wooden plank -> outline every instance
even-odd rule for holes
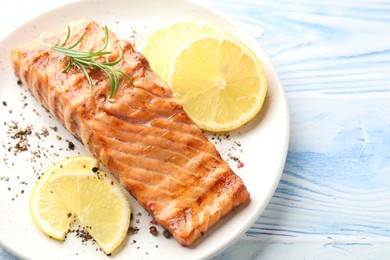
[[[335,0],[327,1],[307,1],[303,0],[291,2],[286,0],[269,1],[261,0],[225,1],[214,0],[207,2],[242,24],[265,48],[274,62],[289,96],[316,95],[339,95],[352,94],[365,95],[369,93],[382,93],[390,94],[390,5],[387,1],[339,1]]]
[[[4,248],[0,247],[0,259],[14,260],[18,259],[15,257],[7,251]]]
[[[227,260],[246,259],[314,259],[361,260],[371,259],[380,260],[386,260],[390,258],[390,242],[384,242],[372,243],[368,241],[358,241],[354,242],[336,241],[332,239],[328,239],[323,241],[285,241],[255,240],[241,239],[234,245],[212,260],[221,259]]]
[[[308,235],[320,235],[326,237],[336,235],[349,235],[361,238],[374,237],[390,238],[390,103],[388,98],[379,99],[353,98],[344,99],[322,98],[295,98],[290,100],[291,116],[291,141],[284,173],[275,194],[266,210],[253,227],[247,232],[247,236],[262,238],[267,236],[290,237],[304,237]],[[308,236],[307,240],[312,239]]]

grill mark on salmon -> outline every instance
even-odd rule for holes
[[[198,153],[200,151],[193,147],[200,147],[199,143],[207,147],[203,148],[204,152],[212,156],[216,156],[216,154],[207,151],[215,147],[209,142],[204,142],[204,139],[191,136],[187,134],[180,134],[177,130],[169,131],[166,129],[155,128],[153,133],[150,134],[151,129],[141,125],[134,125],[130,126],[111,117],[104,121],[100,120],[103,125],[98,133],[107,138],[111,138],[122,141],[126,141],[131,136],[133,142],[144,143],[155,146],[157,146],[165,151],[173,152],[177,153],[178,150],[182,152],[181,155],[190,160],[194,155],[194,153]],[[177,142],[177,140],[184,140],[181,142]],[[168,134],[175,135],[169,137]],[[117,126],[114,130],[113,125]],[[115,133],[114,135],[109,133]],[[197,142],[197,145],[193,144]]]
[[[109,99],[110,85],[106,76],[101,70],[90,69],[90,75],[95,85],[92,92],[84,74],[78,70],[72,69],[67,72],[63,72],[68,62],[67,58],[45,47],[34,42],[27,43],[12,51],[11,60],[15,73],[28,88],[38,101],[74,135],[80,139],[90,153],[100,160],[140,204],[148,210],[160,225],[172,233],[176,240],[186,246],[190,246],[212,226],[236,207],[249,201],[249,194],[240,178],[233,172],[222,158],[212,143],[208,141],[199,128],[184,111],[180,103],[175,99],[169,86],[151,70],[147,61],[129,42],[120,40],[110,31],[108,49],[113,52],[110,56],[97,58],[101,61],[115,61],[119,56],[119,45],[124,50],[123,60],[115,66],[126,73],[133,79],[133,87],[127,78],[121,77],[117,91],[113,98]],[[86,35],[77,48],[87,51],[100,50],[104,44],[104,28],[88,18],[70,22],[72,33],[69,44],[73,43],[85,30]],[[38,39],[52,45],[61,44],[68,30],[64,27],[55,32],[45,32]]]

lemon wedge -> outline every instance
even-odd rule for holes
[[[74,212],[82,225],[86,228],[89,233],[96,241],[106,254],[110,254],[121,244],[127,233],[130,223],[130,215],[131,213],[129,200],[123,189],[111,175],[101,171],[93,171],[89,169],[76,169],[57,172],[49,178],[50,185],[53,192],[63,204],[67,208]]]
[[[48,180],[51,175],[59,171],[80,168],[88,169],[99,168],[99,162],[94,158],[90,156],[77,156],[65,159],[53,165],[47,170],[43,174],[35,185],[30,197],[30,212],[35,223],[38,227],[41,230],[50,237],[60,240],[64,240],[72,222],[74,221],[74,212],[64,207],[62,203],[53,193],[50,187]]]
[[[164,24],[153,30],[146,39],[140,52],[147,58],[152,69],[157,73],[165,80],[167,80],[169,72],[168,71],[172,58],[177,50],[180,49],[183,44],[202,35],[209,34],[223,34],[223,31],[215,25],[209,22],[201,20],[185,20],[181,21],[177,21]]]
[[[199,37],[183,45],[176,53],[172,60],[169,71],[168,82],[171,86],[176,97],[183,105],[184,109],[189,115],[202,129],[216,132],[233,130],[245,124],[260,111],[267,93],[267,80],[261,63],[255,54],[244,44],[238,40],[226,35],[217,35],[213,34]]]

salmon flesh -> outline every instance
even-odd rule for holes
[[[101,62],[114,61],[121,57],[120,46],[123,50],[123,59],[115,67],[125,72],[133,82],[121,75],[116,94],[110,99],[110,82],[106,74],[99,69],[88,69],[94,86],[92,91],[83,70],[72,67],[68,71],[64,71],[69,62],[68,58],[35,41],[27,43],[13,50],[11,54],[11,60],[15,73],[41,104],[74,135],[79,138],[89,152],[99,159],[141,205],[148,210],[158,223],[172,234],[178,242],[189,247],[212,226],[236,207],[249,201],[250,196],[243,182],[230,168],[213,145],[203,134],[200,128],[192,121],[179,102],[175,99],[169,86],[157,74],[152,71],[145,57],[136,51],[130,42],[120,40],[110,30],[107,50],[113,53],[96,59]],[[105,45],[105,29],[93,20],[84,18],[70,22],[71,35],[66,46],[72,45],[85,32],[84,39],[74,48],[90,52],[98,51]],[[39,36],[39,40],[51,45],[61,45],[67,34],[67,26],[57,30],[46,32]]]

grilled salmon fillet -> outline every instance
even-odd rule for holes
[[[106,75],[100,69],[90,69],[89,72],[94,84],[92,92],[86,77],[80,69],[72,68],[66,72],[64,70],[69,62],[68,58],[34,41],[25,44],[13,50],[11,54],[12,65],[16,74],[42,105],[46,108],[74,135],[78,137],[90,153],[100,160],[140,204],[148,210],[159,224],[171,233],[177,241],[186,246],[190,246],[212,226],[239,205],[248,202],[250,196],[242,181],[229,167],[214,146],[185,112],[181,104],[175,99],[169,86],[155,73],[150,69],[148,62],[141,54],[135,51],[131,43],[119,39],[109,30],[109,41],[107,49],[113,53],[107,57],[99,57],[100,61],[114,61],[120,57],[120,45],[123,50],[123,60],[115,66],[131,77],[133,84],[125,77],[121,76],[117,91],[113,97],[109,98],[111,85]],[[91,52],[100,50],[104,46],[105,40],[104,28],[91,19],[83,18],[69,23],[72,33],[67,45],[73,44],[85,32],[85,38],[74,48]],[[51,45],[60,45],[68,34],[66,26],[59,30],[45,32],[38,39]]]

